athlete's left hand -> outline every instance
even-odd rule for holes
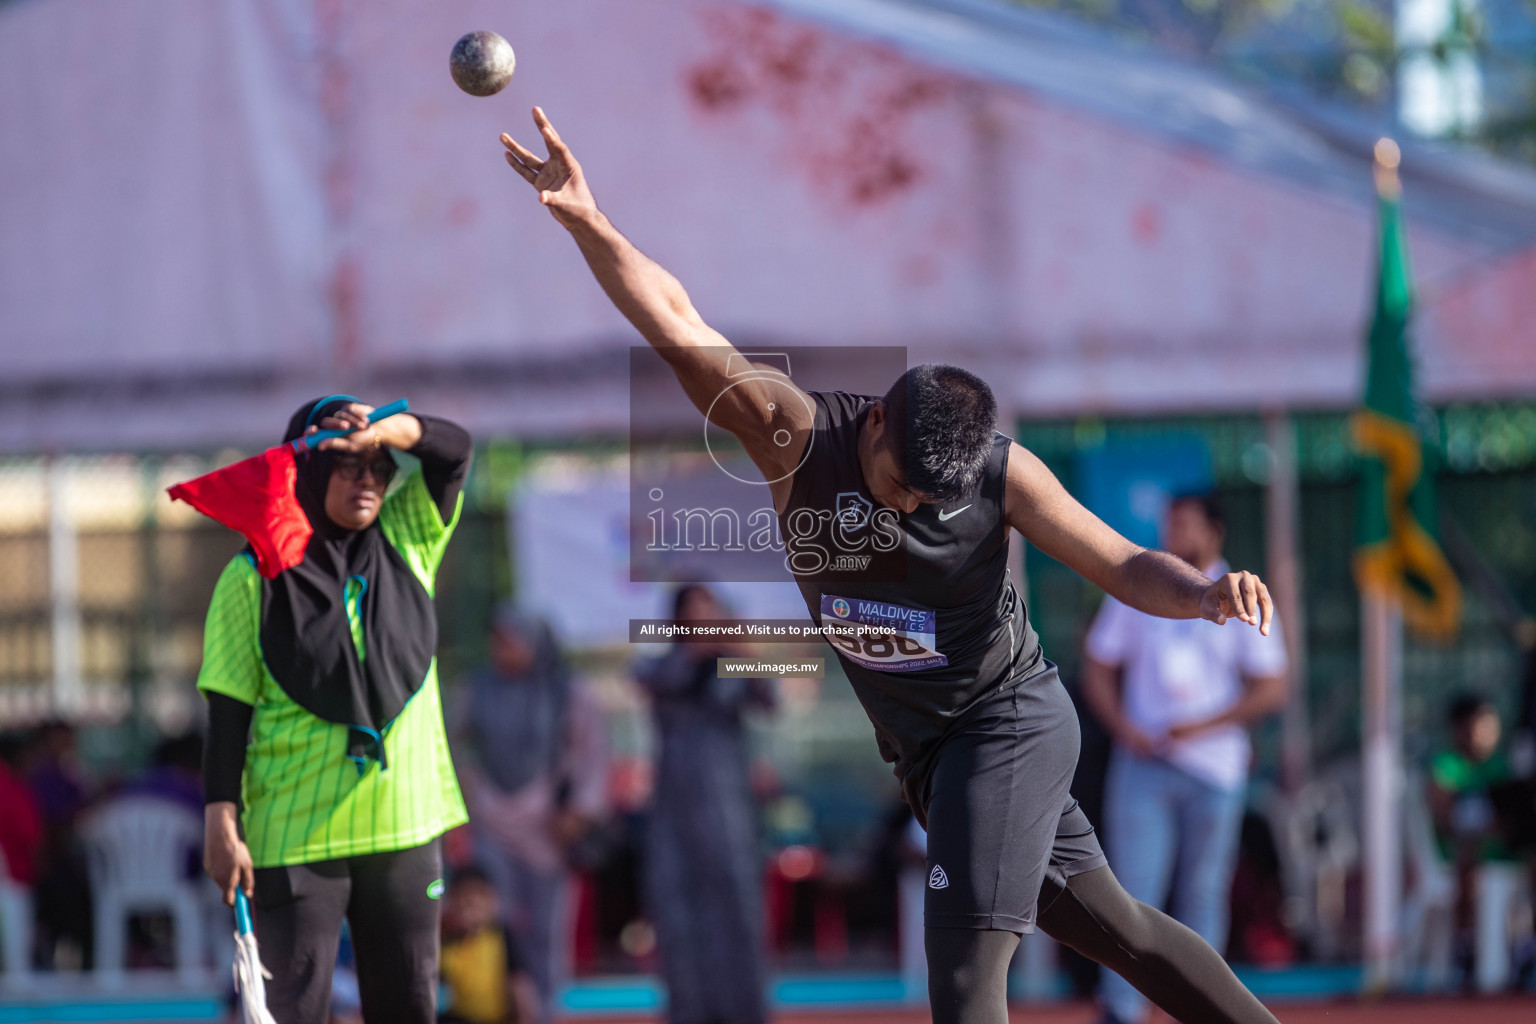
[[[1268,636],[1274,608],[1267,588],[1258,575],[1245,571],[1227,574],[1214,581],[1203,594],[1200,606],[1200,616],[1222,625],[1230,616],[1245,623],[1259,626],[1261,634]]]
[[[310,433],[334,429],[353,430],[351,434],[321,442],[319,446],[322,450],[350,453],[364,452],[384,446],[405,450],[414,447],[421,437],[421,422],[408,413],[397,414],[372,425],[368,424],[368,417],[374,411],[374,407],[361,403],[351,403],[331,416],[323,418],[318,425],[310,428]]]

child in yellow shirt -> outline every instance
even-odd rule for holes
[[[524,970],[516,941],[505,925],[496,888],[480,869],[471,867],[454,872],[448,887],[442,920],[441,977],[447,1009],[439,1018],[439,1024],[532,1024],[539,1019],[539,997],[530,975]]]

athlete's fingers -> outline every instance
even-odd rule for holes
[[[1207,593],[1214,596],[1214,609],[1208,617],[1212,621],[1222,625],[1227,617],[1224,605],[1226,594],[1219,580],[1211,586]]]
[[[254,871],[253,864],[247,860],[240,865],[238,875],[239,884],[247,897],[254,899]],[[231,893],[231,905],[233,902],[233,894]]]
[[[355,432],[358,428],[354,423],[336,418],[328,418],[320,422],[323,429],[332,430],[351,431]],[[346,448],[351,446],[351,436],[348,434],[341,437],[327,439],[319,443],[318,447],[322,450],[340,447]]]
[[[1258,593],[1260,612],[1260,631],[1262,635],[1268,636],[1273,615],[1273,603],[1266,585],[1261,580],[1258,584]]]
[[[1246,571],[1241,575],[1241,586],[1243,599],[1242,612],[1242,618],[1245,623],[1256,625],[1259,623],[1259,605],[1257,589],[1258,577]]]
[[[557,154],[567,159],[570,155],[570,151],[563,141],[554,127],[540,107],[534,106],[533,111],[535,121],[547,145],[552,156]]]
[[[357,440],[358,435],[354,433],[324,440],[315,446],[318,450],[327,451],[356,452],[362,450],[363,446]]]
[[[1228,574],[1225,578],[1226,585],[1225,592],[1230,608],[1229,614],[1242,620],[1247,621],[1244,609],[1243,598],[1241,590],[1241,577],[1236,574]]]
[[[349,410],[340,410],[336,414],[322,418],[318,426],[326,429],[340,429],[351,430],[360,429],[368,424],[367,415]]]
[[[540,170],[545,161],[526,149],[507,133],[503,133],[500,139],[508,151],[525,166],[534,171]]]
[[[535,182],[536,172],[523,165],[511,152],[504,152],[505,158],[509,165],[531,184]]]
[[[337,415],[323,418],[318,426],[328,430],[354,430],[359,429],[366,424],[366,420],[362,417]]]

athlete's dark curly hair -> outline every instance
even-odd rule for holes
[[[891,386],[884,398],[889,448],[904,463],[907,487],[932,501],[947,502],[971,493],[980,481],[987,464],[993,441],[997,410],[995,399],[987,384],[969,371],[950,365],[932,363],[911,368]]]

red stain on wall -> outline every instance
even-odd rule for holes
[[[942,276],[942,268],[934,253],[926,253],[904,260],[899,269],[900,276],[905,283],[917,287],[923,287],[937,284]]]
[[[1144,244],[1150,244],[1154,242],[1160,237],[1162,226],[1162,216],[1161,211],[1157,206],[1150,204],[1142,204],[1135,212],[1132,219],[1133,234],[1137,241]]]
[[[466,197],[459,197],[451,202],[448,208],[447,215],[448,222],[456,227],[464,227],[474,222],[478,219],[480,211],[479,204],[474,198]]]
[[[713,116],[741,115],[752,109],[765,109],[781,117],[792,165],[805,171],[819,188],[830,189],[857,206],[875,204],[909,190],[923,179],[926,169],[911,140],[914,116],[947,100],[956,89],[953,79],[917,67],[878,47],[828,38],[817,30],[785,21],[771,11],[735,6],[706,9],[701,17],[714,49],[686,70],[684,82],[689,97],[704,112]]]
[[[689,74],[689,90],[694,100],[707,109],[717,110],[734,105],[747,97],[749,85],[737,69],[723,63],[696,66]]]

